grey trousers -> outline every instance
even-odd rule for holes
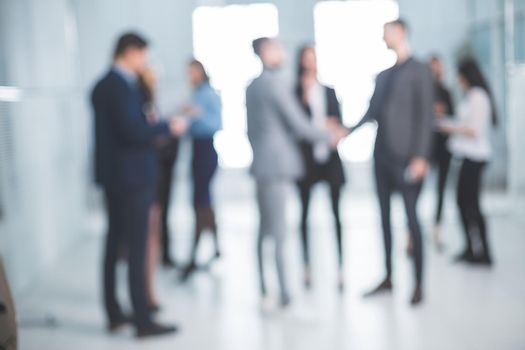
[[[275,245],[275,258],[280,289],[281,300],[285,301],[289,299],[289,295],[285,277],[284,246],[285,237],[287,229],[286,224],[286,201],[289,187],[291,186],[291,181],[282,179],[262,180],[258,179],[256,182],[257,192],[257,199],[260,216],[260,222],[257,246],[257,252],[260,280],[261,294],[266,295],[267,290],[264,275],[263,249],[265,238],[271,239]]]

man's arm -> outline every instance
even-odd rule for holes
[[[420,70],[416,81],[414,102],[416,106],[414,113],[416,113],[415,117],[418,122],[414,127],[414,137],[416,137],[414,144],[415,153],[409,164],[409,169],[411,181],[418,182],[422,181],[428,170],[428,160],[431,154],[431,149],[433,129],[433,123],[434,119],[433,108],[434,97],[432,76],[429,67],[424,66]]]
[[[277,108],[281,116],[297,138],[303,140],[311,142],[324,141],[329,144],[331,140],[331,136],[329,132],[315,127],[309,122],[307,117],[296,99],[293,95],[291,90],[288,90],[285,86],[274,84],[272,91]]]
[[[111,117],[111,121],[118,136],[127,143],[135,145],[147,145],[153,142],[154,139],[159,136],[169,136],[170,130],[167,123],[161,122],[154,124],[150,124],[138,114],[137,115],[133,115],[129,107],[129,91],[123,87],[115,86],[112,91],[113,95],[111,109],[110,108]]]
[[[433,108],[434,98],[433,83],[430,68],[425,66],[420,69],[418,78],[416,79],[415,94],[415,98],[414,102],[418,108],[414,109],[416,114],[415,118],[420,121],[413,127],[417,128],[414,134],[416,138],[414,144],[415,156],[418,157],[429,158],[431,154],[431,150],[433,133],[434,113]]]
[[[377,120],[378,115],[380,108],[379,94],[380,84],[382,83],[381,74],[376,79],[376,85],[372,96],[370,100],[368,110],[359,122],[353,126],[350,130],[352,132],[356,130],[365,124],[372,121]]]

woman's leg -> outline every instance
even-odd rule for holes
[[[204,230],[209,229],[213,233],[216,246],[216,256],[219,255],[218,239],[214,213],[211,207],[212,200],[210,186],[218,164],[217,154],[214,148],[212,139],[197,139],[193,141],[193,158],[192,165],[193,187],[193,201],[195,216],[195,234],[190,257],[190,261],[182,276],[182,280],[186,280],[196,269],[196,259],[199,243]]]
[[[433,235],[433,239],[435,244],[438,249],[441,249],[443,245],[442,240],[442,236],[441,227],[443,207],[446,189],[446,183],[449,171],[451,160],[451,155],[445,148],[439,156],[438,163],[438,172],[437,195],[437,202],[435,219],[435,223]]]
[[[343,243],[342,228],[340,216],[340,197],[342,186],[338,184],[330,184],[331,205],[334,219],[336,238],[337,249],[338,259],[338,267],[339,271],[338,282],[339,288],[342,290],[344,287],[344,270],[343,266],[344,260]]]
[[[300,225],[301,233],[301,241],[303,257],[304,275],[304,280],[303,280],[305,287],[309,288],[311,285],[311,276],[310,261],[309,248],[308,225],[308,216],[310,200],[311,189],[311,185],[307,183],[300,183],[298,186],[300,194],[301,204],[301,221]]]
[[[471,218],[470,211],[470,199],[469,197],[471,177],[469,164],[467,160],[463,160],[460,171],[457,187],[457,198],[456,198],[465,239],[465,247],[462,253],[457,256],[456,261],[464,261],[472,259],[473,255],[473,250],[470,232],[471,225],[470,222]]]
[[[491,263],[491,254],[487,235],[486,222],[483,214],[481,208],[480,200],[482,171],[485,165],[485,162],[471,162],[473,171],[471,180],[472,188],[471,198],[472,202],[471,204],[472,218],[475,224],[483,250],[478,260],[485,263]]]

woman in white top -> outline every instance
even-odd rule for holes
[[[300,146],[306,175],[297,182],[301,199],[301,239],[303,254],[304,284],[307,289],[311,287],[311,278],[308,217],[310,205],[311,191],[315,184],[322,182],[328,184],[330,191],[331,206],[333,215],[337,248],[338,276],[338,287],[341,293],[344,289],[343,244],[343,232],[340,215],[340,201],[342,188],[345,182],[345,176],[341,159],[337,151],[322,143],[313,143],[301,142]],[[317,58],[315,48],[309,44],[300,49],[298,57],[298,68],[297,83],[295,91],[297,99],[312,124],[320,128],[342,125],[342,115],[337,97],[334,89],[323,85],[317,79]]]
[[[446,122],[441,125],[441,130],[452,135],[447,143],[451,153],[462,161],[457,190],[457,201],[465,236],[466,245],[465,250],[455,259],[458,261],[490,265],[492,262],[487,234],[486,222],[480,207],[480,194],[482,173],[492,154],[492,149],[490,139],[491,128],[497,125],[497,116],[489,88],[476,62],[470,59],[466,59],[460,63],[458,68],[460,85],[465,91],[464,98],[458,107],[458,119],[454,122]],[[474,251],[475,241],[480,241],[482,250],[478,252]]]

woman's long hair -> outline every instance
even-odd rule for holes
[[[470,87],[477,87],[481,88],[486,91],[489,97],[491,103],[492,115],[492,124],[497,127],[498,121],[498,117],[494,100],[492,93],[485,78],[484,77],[479,66],[474,59],[470,58],[466,58],[461,61],[458,66],[458,73],[466,80]]]
[[[315,50],[314,46],[308,44],[303,46],[299,49],[297,56],[297,69],[296,84],[296,88],[295,90],[297,95],[300,99],[303,95],[302,78],[306,71],[305,67],[303,65],[303,58],[305,54],[308,50]]]
[[[203,77],[203,82],[208,83],[210,79],[209,80],[209,76],[203,64],[198,60],[194,58],[192,58],[189,63],[190,67],[191,66],[197,67],[201,72]]]

